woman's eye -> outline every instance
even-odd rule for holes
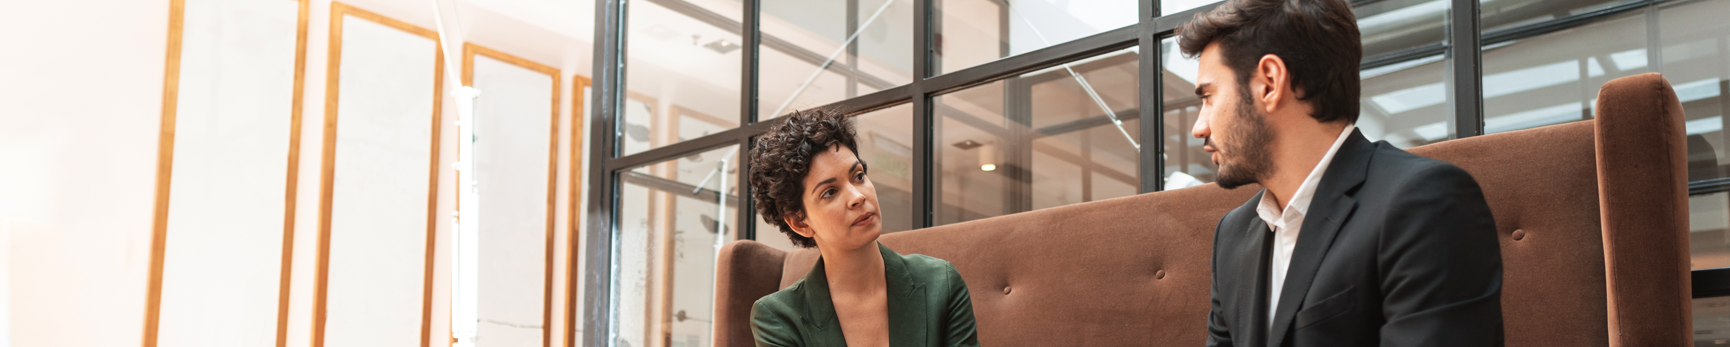
[[[822,198],[827,198],[834,194],[834,190],[830,189],[832,190],[826,190],[819,196]]]

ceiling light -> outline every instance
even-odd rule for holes
[[[722,54],[727,54],[742,47],[738,44],[722,39],[718,39],[702,46],[708,48]]]
[[[982,171],[995,171],[997,168],[997,150],[996,146],[988,145],[978,146],[978,156]]]

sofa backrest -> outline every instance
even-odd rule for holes
[[[1688,283],[1685,155],[1680,106],[1667,82],[1655,73],[1612,80],[1600,93],[1597,119],[1451,141],[1410,149],[1414,153],[1454,163],[1473,174],[1485,192],[1500,231],[1504,265],[1503,310],[1507,346],[1683,345],[1691,341]],[[966,279],[974,306],[981,344],[994,346],[1119,345],[1201,345],[1205,340],[1212,233],[1220,217],[1258,192],[1256,185],[1229,191],[1210,185],[1060,207],[885,235],[880,240],[898,253],[927,255],[951,261]],[[818,259],[815,248],[783,252],[748,240],[724,248],[717,276],[716,346],[750,346],[749,313],[751,301],[800,279]]]

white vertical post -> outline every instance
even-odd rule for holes
[[[478,223],[480,215],[478,189],[475,178],[475,135],[474,102],[481,92],[471,86],[461,85],[459,64],[464,57],[452,52],[460,52],[461,37],[460,22],[457,30],[446,30],[444,12],[439,0],[430,0],[433,6],[435,22],[441,43],[447,77],[456,100],[458,119],[455,123],[458,129],[458,159],[455,165],[459,179],[457,193],[459,202],[458,211],[453,217],[454,231],[452,246],[450,317],[451,334],[455,341],[453,345],[460,347],[474,347],[478,328]]]

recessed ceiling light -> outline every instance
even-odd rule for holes
[[[707,44],[704,44],[703,47],[708,48],[722,54],[727,54],[742,47],[738,44],[722,39],[718,39]]]
[[[965,150],[973,149],[981,146],[984,144],[968,139],[970,140],[966,140],[952,144],[954,146],[960,149]]]

